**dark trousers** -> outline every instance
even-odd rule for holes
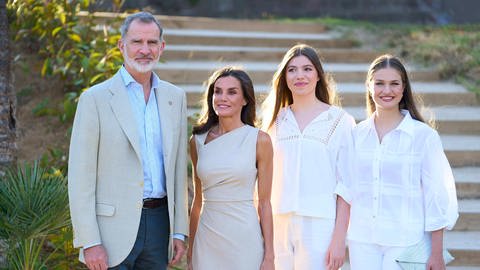
[[[132,250],[125,260],[120,265],[108,269],[117,270],[166,270],[168,263],[168,256],[169,226],[168,207],[166,205],[151,209],[143,209],[142,211],[138,234]]]

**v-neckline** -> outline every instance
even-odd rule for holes
[[[384,135],[380,137],[380,135],[378,131],[377,126],[375,122],[375,115],[373,118],[373,128],[377,139],[379,144],[381,145],[385,138],[391,133],[392,133],[400,127],[403,122],[405,118],[405,115],[402,115],[402,117],[398,123],[391,129],[383,134]]]
[[[208,142],[206,142],[206,141],[211,130],[209,130],[206,134],[202,144],[204,146],[206,146],[215,141],[216,141],[229,134],[231,134],[238,130],[242,129],[243,127],[248,126],[245,124],[241,126],[233,129],[213,139]]]
[[[296,127],[300,134],[303,134],[305,130],[321,116],[326,113],[330,111],[333,106],[331,105],[329,105],[328,109],[325,110],[321,112],[313,118],[312,119],[312,120],[305,125],[303,129],[301,129],[293,111],[292,110],[290,106],[287,107],[290,114],[294,121]]]

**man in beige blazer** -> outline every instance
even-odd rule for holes
[[[171,264],[177,263],[185,252],[185,239],[188,233],[186,165],[187,161],[187,148],[186,99],[184,91],[167,82],[160,80],[153,70],[165,46],[162,36],[163,31],[157,20],[149,13],[141,12],[128,16],[121,28],[122,37],[118,45],[124,57],[124,65],[113,77],[87,90],[80,96],[73,126],[70,148],[68,183],[71,216],[74,233],[74,246],[80,248],[80,260],[86,263],[88,269],[166,269],[169,259]]]

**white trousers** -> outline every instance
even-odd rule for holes
[[[363,270],[367,269],[372,270],[402,270],[402,269],[395,260],[396,260],[407,247],[401,247],[383,246],[375,244],[366,243],[349,240],[348,243],[350,266],[351,270]]]
[[[276,270],[322,270],[326,269],[326,253],[330,243],[335,223],[335,219],[328,219],[295,215],[293,214],[281,214],[279,215],[274,215],[274,238],[275,260],[275,266]]]

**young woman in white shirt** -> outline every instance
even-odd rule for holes
[[[345,240],[348,223],[349,206],[336,192],[341,195],[345,188],[342,183],[349,172],[348,153],[352,146],[351,130],[355,123],[353,118],[340,108],[333,105],[335,95],[331,80],[324,71],[318,55],[314,48],[301,44],[293,47],[286,53],[273,78],[271,91],[264,105],[263,123],[265,128],[271,136],[274,150],[274,164],[272,188],[272,205],[274,217],[274,229],[275,267],[281,270],[339,269],[343,264],[345,256]]]
[[[458,215],[455,187],[451,169],[442,147],[441,141],[437,132],[426,124],[415,105],[411,87],[405,67],[398,58],[390,55],[382,55],[373,61],[368,72],[366,80],[366,103],[369,117],[354,128],[353,183],[347,183],[349,190],[346,200],[351,204],[350,215],[350,224],[348,232],[349,257],[352,270],[397,270],[401,269],[396,260],[408,247],[415,245],[422,241],[431,241],[432,249],[427,265],[427,270],[446,269],[443,257],[443,230],[453,228]]]

